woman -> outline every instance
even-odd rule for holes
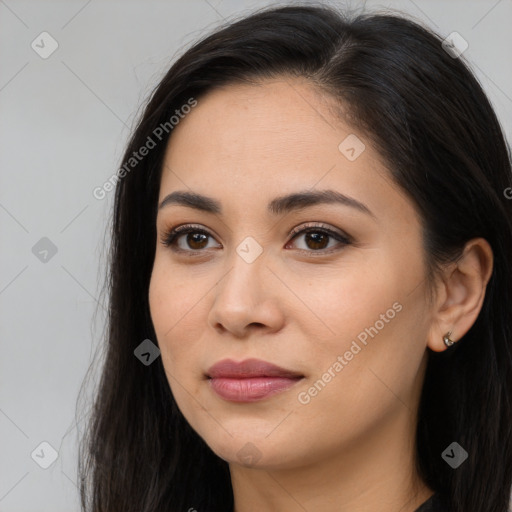
[[[511,164],[503,133],[485,94],[462,60],[444,47],[441,38],[411,21],[395,15],[363,15],[350,19],[328,7],[289,6],[263,10],[220,29],[193,46],[173,65],[154,92],[129,143],[118,177],[113,222],[109,286],[110,310],[106,360],[88,435],[81,451],[82,507],[91,511],[271,511],[507,512],[512,481],[512,334],[512,275],[507,266],[512,251]]]

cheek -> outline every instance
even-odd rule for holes
[[[201,300],[208,288],[206,284],[202,286],[195,286],[200,283],[195,279],[193,284],[170,266],[164,256],[157,256],[154,265],[149,288],[149,303],[151,316],[165,369],[175,371],[175,360],[183,361],[183,357],[193,352],[195,340],[200,338],[195,334],[201,327],[196,317],[201,308]]]
[[[301,284],[300,278],[289,276],[294,281],[289,284],[299,300],[296,305],[305,314],[295,315],[292,321],[300,324],[300,330],[307,334],[306,339],[315,344],[315,350],[328,353],[348,350],[351,341],[359,336],[362,341],[369,336],[366,329],[375,334],[375,323],[378,332],[389,331],[388,326],[398,315],[397,309],[401,309],[400,301],[404,294],[399,279],[389,267],[380,269],[377,265],[360,265],[348,268],[328,269],[316,272],[313,278],[310,273],[306,282]]]
[[[201,301],[209,287],[191,285],[190,279],[173,270],[164,257],[156,256],[149,288],[149,301],[151,316],[168,384],[181,412],[188,418],[195,416],[194,401],[189,400],[191,396],[197,395],[199,386],[203,376],[197,362],[201,354],[200,341],[201,337],[200,332],[204,330],[204,325],[197,321],[197,315],[202,314],[201,310],[202,306]]]
[[[371,402],[375,412],[391,401],[396,401],[395,393],[400,396],[410,394],[425,352],[429,318],[425,300],[426,294],[423,269],[420,258],[411,258],[409,264],[396,258],[384,258],[381,253],[376,261],[338,271],[336,279],[309,279],[302,287],[302,296],[312,311],[308,314],[295,316],[306,343],[303,350],[308,356],[309,365],[312,370],[308,385],[318,381],[318,393],[312,389],[310,394],[316,396],[317,406],[330,408],[342,404],[350,410],[363,413]]]
[[[323,320],[336,334],[315,339],[314,350],[310,350],[312,373],[302,396],[302,403],[309,401],[309,408],[319,411],[340,411],[330,415],[334,422],[330,427],[335,428],[336,421],[350,410],[350,431],[361,431],[375,423],[390,411],[402,409],[405,404],[413,404],[417,381],[425,354],[428,317],[424,296],[425,288],[421,286],[411,293],[408,279],[401,280],[388,270],[387,274],[368,274],[368,280],[342,279],[343,289],[332,286],[326,290],[323,300],[318,295],[316,304]]]

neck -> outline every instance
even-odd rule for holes
[[[301,512],[312,510],[354,512],[377,510],[381,512],[413,512],[434,493],[418,477],[415,466],[414,453],[415,414],[403,405],[399,410],[377,426],[346,446],[339,448],[337,452],[330,451],[324,454],[316,454],[309,464],[291,467],[249,468],[234,464],[230,465],[235,507],[234,512],[248,512],[256,510],[265,510],[269,512]]]

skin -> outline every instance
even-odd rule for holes
[[[304,80],[284,78],[251,85],[228,85],[199,99],[198,106],[175,127],[167,149],[158,202],[176,190],[202,193],[222,203],[222,213],[217,215],[174,203],[158,210],[156,252],[149,293],[150,308],[165,371],[174,397],[185,418],[216,454],[230,464],[236,512],[260,510],[293,512],[306,510],[412,512],[433,494],[414,470],[414,436],[418,404],[427,358],[427,347],[438,352],[445,349],[441,336],[451,329],[454,341],[463,336],[478,316],[492,268],[492,253],[485,239],[469,241],[459,262],[446,266],[435,284],[435,300],[429,302],[420,218],[410,198],[391,181],[389,171],[364,135],[334,116],[331,103]],[[254,403],[234,403],[223,400],[210,389],[205,373],[215,363],[228,357],[237,361],[255,357],[303,374],[302,380],[286,391]],[[342,204],[321,204],[275,216],[267,211],[267,204],[277,196],[307,190],[335,190],[366,204],[372,215]],[[334,363],[349,350],[353,341],[398,302],[402,309],[379,330],[339,372],[332,370]],[[183,234],[178,245],[186,252],[177,253],[159,241],[171,227],[189,223],[198,224],[212,236],[198,244]],[[329,237],[317,246],[303,233],[290,238],[290,229],[312,222],[349,235],[353,240],[347,246]],[[356,134],[367,148],[352,162],[337,147],[349,134]],[[237,247],[250,235],[264,251],[250,264],[237,253]],[[330,369],[335,375],[306,405],[298,400]],[[253,456],[242,460],[240,449]]]

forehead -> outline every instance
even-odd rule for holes
[[[247,84],[230,84],[214,90],[199,99],[197,107],[173,130],[170,145],[193,146],[194,141],[191,135],[201,140],[201,149],[214,149],[219,158],[234,157],[250,159],[254,151],[260,158],[264,156],[262,149],[273,149],[267,156],[272,157],[277,150],[299,160],[305,151],[300,151],[301,147],[310,152],[316,148],[320,151],[325,151],[329,144],[336,150],[340,130],[347,129],[329,112],[329,105],[334,102],[316,90],[312,85],[296,79],[284,78],[251,85]],[[321,139],[325,142],[321,146],[317,145]]]
[[[374,201],[385,203],[384,199],[388,193],[401,194],[391,182],[389,173],[365,136],[333,114],[334,101],[303,80],[284,79],[261,82],[257,85],[231,84],[215,90],[198,99],[198,105],[173,129],[167,149],[162,176],[160,198],[174,190],[190,189],[205,195],[224,196],[222,200],[235,201],[239,198],[246,206],[257,203],[258,199],[309,188],[332,188],[348,195],[361,197],[363,202]]]

